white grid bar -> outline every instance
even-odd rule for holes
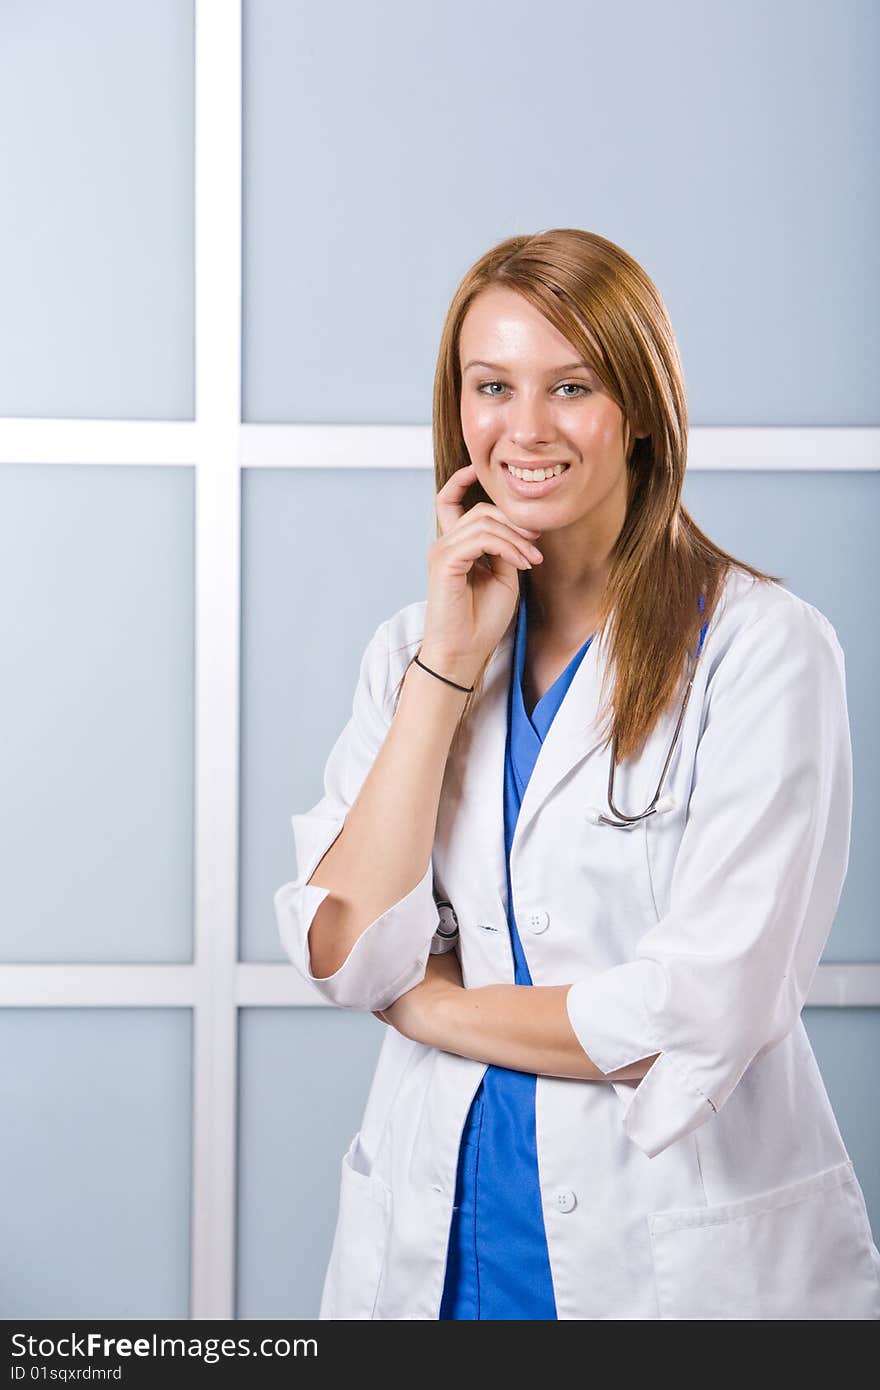
[[[201,451],[202,422],[47,420],[0,417],[0,463],[192,464]],[[235,424],[240,467],[331,468],[434,468],[430,425],[315,424],[291,425]],[[688,471],[874,471],[880,469],[880,428],[732,428],[692,427],[689,434]]]
[[[306,981],[286,965],[243,963],[238,965],[236,975],[236,1003],[242,1007],[255,1007],[271,1005],[288,1005],[333,1007]],[[880,1006],[880,963],[819,964],[806,1006]]]
[[[4,966],[0,979],[0,1007],[201,1007],[210,1001],[210,978],[205,966],[136,964],[60,965],[21,964]],[[232,996],[227,1002],[230,1010],[247,1007],[333,1007],[285,962],[279,963],[239,963],[234,966]],[[820,964],[806,1006],[880,1007],[880,963]]]
[[[793,470],[810,471],[880,470],[880,429],[864,427],[768,428],[736,428],[692,427],[689,432],[688,470],[705,471]],[[433,468],[432,435],[430,425],[243,425],[241,429],[240,454],[243,467],[385,468]]]
[[[237,1012],[235,1002],[238,884],[240,605],[240,491],[239,446],[241,356],[241,0],[195,0],[195,76],[196,503],[195,958],[193,1169],[191,1319],[228,1319],[234,1317],[237,1117]]]
[[[726,428],[705,427],[691,429],[689,433],[688,469],[742,471],[765,470],[801,471],[876,470],[880,467],[880,429],[864,427],[814,427]]]
[[[161,964],[4,964],[0,977],[0,1007],[193,1007],[199,999],[205,972],[190,964],[171,965]]]
[[[71,463],[126,465],[160,464],[193,465],[196,455],[196,427],[193,422],[36,419],[0,416],[0,463],[66,464]]]

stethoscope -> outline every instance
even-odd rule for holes
[[[689,677],[674,732],[653,798],[645,810],[634,817],[623,814],[614,804],[614,781],[617,735],[612,738],[612,750],[607,793],[608,805],[612,815],[608,816],[595,806],[587,807],[586,817],[591,823],[605,825],[620,829],[627,829],[654,814],[661,814],[673,809],[677,803],[672,795],[660,796],[678,740],[690,697],[697,665],[708,627],[708,621],[702,626],[697,654],[689,653]],[[435,899],[438,912],[438,926],[430,946],[430,954],[442,954],[455,949],[459,936],[459,925],[452,903],[445,899]],[[699,612],[704,611],[704,595],[699,595]]]
[[[701,629],[699,645],[696,654],[689,653],[689,677],[675,729],[653,798],[646,809],[637,815],[630,816],[623,813],[615,806],[613,797],[617,739],[616,733],[612,740],[612,745],[607,794],[608,806],[612,814],[608,816],[596,806],[589,806],[585,812],[587,820],[594,824],[611,826],[620,829],[627,829],[652,815],[659,814],[672,810],[678,804],[672,795],[660,796],[678,740],[690,697],[697,664],[702,649],[708,626],[708,620]],[[704,594],[699,595],[699,612],[704,611]]]

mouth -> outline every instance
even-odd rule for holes
[[[540,498],[557,489],[561,484],[570,469],[570,464],[554,464],[539,468],[524,470],[517,468],[515,474],[510,464],[504,460],[501,467],[508,487],[515,495],[526,498]]]

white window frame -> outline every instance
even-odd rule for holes
[[[287,1006],[329,1007],[286,963],[243,963],[238,960],[240,606],[240,495],[242,467],[432,468],[431,426],[321,425],[250,425],[241,423],[241,0],[196,0],[196,144],[195,175],[196,401],[194,422],[173,422],[0,418],[0,463],[194,466],[196,482],[195,920],[192,964],[4,965],[0,981],[0,1007],[188,1007],[194,1014],[194,1082],[190,1318],[231,1320],[235,1307],[238,1009]],[[877,470],[880,466],[880,428],[692,428],[689,438],[689,469]],[[880,964],[821,964],[808,1001],[809,1005],[880,1006]]]

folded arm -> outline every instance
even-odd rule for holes
[[[610,1073],[603,1072],[586,1053],[572,1027],[566,1007],[566,997],[571,986],[539,986],[497,984],[445,993],[432,1015],[438,1040],[432,1044],[447,1051],[502,1067],[544,1075],[595,1080],[640,1081],[656,1058],[657,1053]]]
[[[429,958],[425,979],[378,1015],[415,1041],[488,1064],[535,1074],[593,1080],[638,1081],[647,1072],[657,1053],[608,1073],[602,1071],[585,1051],[570,1022],[565,1000],[571,985],[539,986],[500,984],[464,989],[455,952]]]
[[[634,957],[606,969],[591,969],[569,986],[547,987],[496,985],[466,990],[438,1008],[440,1046],[468,1056],[529,1071],[617,1080],[645,1068],[622,1117],[624,1132],[650,1159],[719,1114],[751,1064],[790,1033],[806,1001],[836,911],[847,868],[852,808],[852,766],[843,651],[830,622],[808,605],[777,604],[736,633],[720,653],[708,684],[703,731],[699,741],[685,826],[676,856],[665,912],[640,935]],[[566,1016],[584,1054],[580,1059],[566,1028]]]

